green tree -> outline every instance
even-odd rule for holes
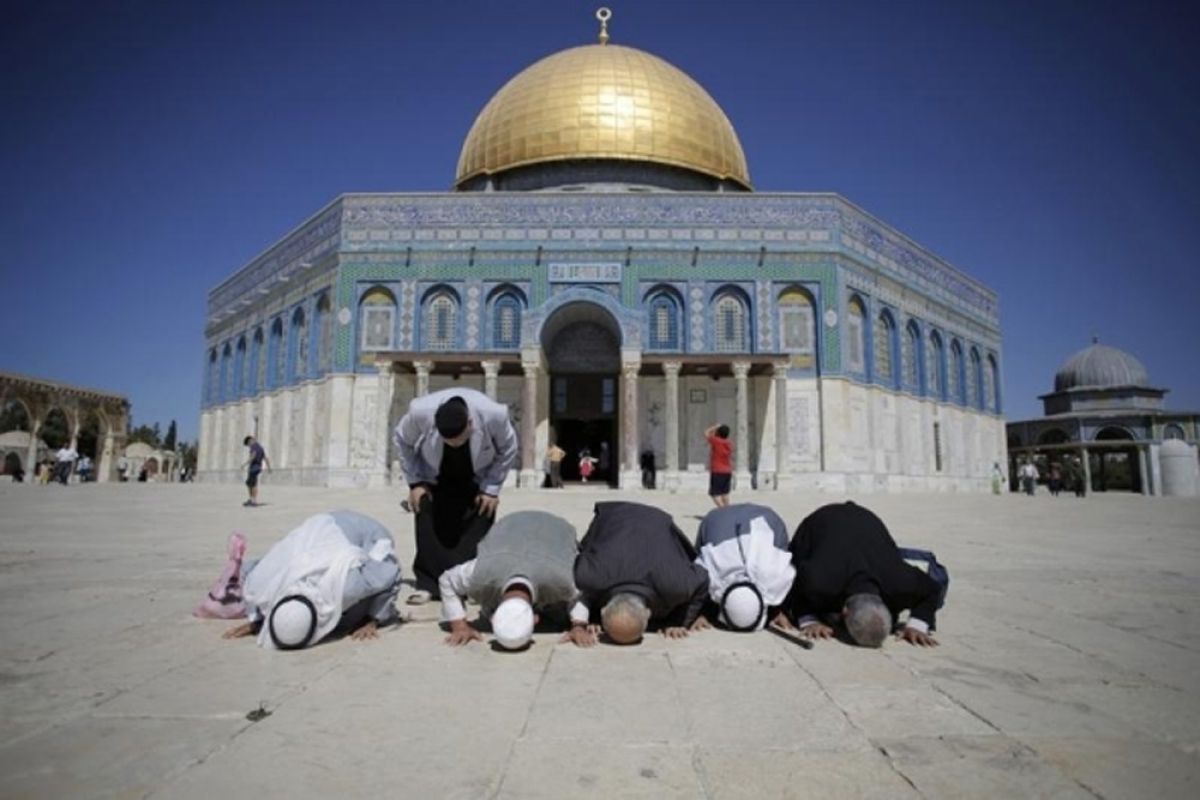
[[[176,449],[177,439],[177,426],[175,420],[171,420],[167,433],[163,441],[163,448],[172,451]]]
[[[29,418],[23,406],[15,401],[9,401],[0,411],[0,433],[16,430],[21,431],[30,431],[30,426]]]
[[[141,425],[131,428],[128,438],[128,443],[141,442],[147,444],[155,448],[160,448],[161,442],[159,432],[159,427],[157,424],[153,426]]]

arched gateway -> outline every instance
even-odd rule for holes
[[[617,467],[623,456],[618,440],[618,386],[621,364],[621,332],[618,321],[605,308],[593,303],[581,301],[567,304],[554,312],[542,327],[541,341],[550,381],[549,437],[568,453],[561,470],[564,480],[580,479],[579,460],[585,450],[598,461],[595,481],[616,485],[619,477]]]

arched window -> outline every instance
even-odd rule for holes
[[[226,343],[223,349],[221,361],[219,395],[218,400],[221,404],[227,402],[230,398],[231,383],[232,349],[230,344]]]
[[[920,379],[921,375],[920,364],[921,349],[919,327],[915,321],[910,321],[906,327],[902,348],[902,363],[904,388],[917,393],[921,391]]]
[[[736,293],[728,291],[717,295],[713,304],[714,312],[714,351],[721,352],[740,353],[749,351],[749,341],[748,320],[745,303]]]
[[[981,357],[976,347],[971,347],[969,357],[971,405],[982,411],[986,406],[986,396],[984,390],[984,382]]]
[[[1186,440],[1185,430],[1178,424],[1171,423],[1166,425],[1163,430],[1163,436],[1164,440]]]
[[[992,410],[996,413],[1000,413],[1002,409],[1000,382],[997,358],[992,354],[987,355],[987,373],[990,383],[988,391]]]
[[[311,354],[310,373],[315,376],[323,375],[329,372],[331,366],[332,340],[332,324],[331,303],[328,293],[323,293],[319,298],[316,305],[313,332],[315,339],[314,345],[310,350]]]
[[[361,299],[359,321],[361,333],[360,348],[362,352],[394,350],[395,332],[395,316],[396,302],[391,292],[381,287],[374,287],[365,293]]]
[[[214,348],[210,350],[208,363],[205,398],[209,404],[217,402],[218,382],[218,359],[217,350]]]
[[[263,334],[261,327],[255,330],[251,341],[248,374],[248,394],[256,394],[264,389],[264,376],[263,376],[265,361],[262,356]]]
[[[284,376],[284,359],[285,355],[283,343],[283,323],[281,318],[276,318],[271,326],[268,344],[268,358],[267,389],[275,389],[282,385]]]
[[[287,373],[287,380],[289,384],[304,378],[307,353],[307,335],[306,318],[303,308],[296,308],[291,318],[290,331],[288,343]]]
[[[781,293],[778,299],[779,315],[780,346],[783,351],[802,354],[812,354],[815,350],[815,324],[814,303],[808,292],[799,288],[790,288]]]
[[[940,400],[947,400],[945,356],[945,350],[942,337],[936,330],[930,333],[930,351],[928,361],[928,370],[927,391]]]
[[[458,342],[457,327],[458,305],[457,299],[449,290],[441,290],[432,295],[426,303],[423,331],[424,335],[424,349],[429,350],[444,351],[456,349]]]
[[[493,347],[500,349],[514,349],[520,346],[522,311],[522,303],[516,294],[511,292],[504,292],[497,297],[493,304],[492,311],[492,335]]]
[[[236,400],[246,395],[246,377],[245,373],[247,344],[244,334],[239,340],[236,347],[233,370],[234,377],[233,396]]]
[[[894,382],[894,357],[896,333],[895,323],[890,313],[886,310],[881,312],[876,320],[874,332],[874,373],[876,381],[890,385]]]
[[[679,302],[672,292],[661,288],[650,295],[646,306],[648,317],[648,347],[653,350],[681,350],[679,325],[680,309]]]
[[[857,373],[865,373],[866,369],[865,356],[865,307],[861,299],[853,296],[847,304],[846,326],[847,350],[847,366],[849,371]]]
[[[966,382],[964,372],[965,368],[962,347],[958,340],[953,340],[950,349],[950,363],[948,373],[948,393],[951,400],[962,405],[966,405]]]

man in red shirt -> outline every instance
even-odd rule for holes
[[[732,476],[732,464],[731,459],[733,446],[729,438],[729,429],[727,425],[715,425],[709,427],[704,433],[710,448],[710,481],[709,494],[717,507],[729,506]]]

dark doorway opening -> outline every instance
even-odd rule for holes
[[[616,320],[599,304],[583,301],[566,304],[548,319],[542,331],[542,341],[550,372],[550,412],[551,440],[565,451],[560,473],[564,481],[582,481],[582,462],[585,457],[593,459],[588,484],[618,485],[620,457],[618,446],[618,375],[620,368],[621,332]]]
[[[616,456],[616,376],[578,375],[554,375],[552,379],[552,403],[551,426],[556,442],[566,453],[561,470],[563,481],[582,481],[582,460],[585,455],[593,459],[593,471],[587,483],[617,485],[618,473]]]

